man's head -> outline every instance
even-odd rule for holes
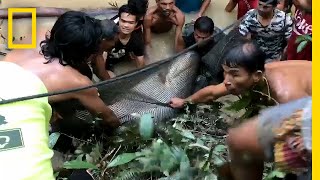
[[[118,14],[120,19],[119,20],[119,24],[120,32],[124,34],[131,34],[134,30],[137,24],[141,17],[132,9],[127,5],[124,5],[119,8],[119,12]]]
[[[247,40],[240,40],[225,54],[223,67],[224,71],[224,83],[228,91],[233,94],[238,95],[250,89],[263,78],[264,66],[266,58],[266,54],[254,43]]]
[[[102,32],[103,32],[102,36],[102,40],[100,46],[101,49],[107,52],[108,51],[112,49],[115,45],[115,41],[116,42],[118,38],[119,28],[112,20],[106,19],[100,21],[102,28]]]
[[[194,36],[195,40],[197,43],[202,41],[206,39],[212,35],[214,31],[214,23],[212,19],[206,16],[201,16],[203,17],[198,18],[195,23],[194,26]]]
[[[135,9],[135,11],[140,17],[144,17],[147,11],[149,3],[149,0],[128,0],[128,5],[130,9]]]
[[[277,7],[278,3],[278,0],[259,0],[258,11],[259,15],[261,15],[263,17],[267,17],[271,15],[276,7]]]
[[[60,64],[65,65],[69,65],[75,67],[86,62],[90,55],[95,53],[98,51],[100,42],[102,37],[102,29],[100,23],[95,19],[82,12],[76,11],[68,11],[60,16],[55,23],[50,32],[50,35],[47,35],[44,40],[40,43],[41,48],[41,52],[48,61],[49,63],[55,59],[59,59]]]
[[[308,13],[312,13],[312,0],[295,0],[295,4],[296,4],[302,9],[306,12]]]
[[[168,16],[169,16],[172,11],[173,8],[175,4],[175,0],[156,0],[156,1],[158,8],[159,9],[161,10],[163,15]]]

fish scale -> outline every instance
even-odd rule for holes
[[[138,72],[127,79],[118,79],[115,83],[103,86],[98,88],[102,100],[111,108],[122,123],[134,120],[136,117],[131,115],[135,113],[140,114],[140,115],[150,113],[153,115],[155,121],[159,121],[174,117],[178,111],[171,108],[158,105],[147,102],[159,102],[168,103],[172,97],[186,97],[190,95],[192,91],[193,84],[195,80],[198,66],[200,58],[195,52],[191,51],[161,65],[161,70],[157,65],[143,72]],[[92,119],[90,113],[85,110],[77,111],[75,116],[80,119]],[[165,76],[165,81],[163,81],[163,72],[168,72]],[[142,102],[140,102],[145,99],[149,100],[146,102]],[[136,101],[131,99],[138,99]]]

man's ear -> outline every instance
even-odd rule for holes
[[[263,77],[263,72],[261,70],[257,70],[253,75],[253,79],[255,83],[259,82]]]

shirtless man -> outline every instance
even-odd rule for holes
[[[115,43],[118,39],[119,28],[118,27],[112,20],[106,19],[101,21],[102,28],[104,32],[105,36],[105,37],[101,42],[98,53],[95,54],[90,57],[91,59],[91,64],[93,71],[93,73],[97,75],[97,77],[101,80],[106,80],[116,76],[110,71],[105,70],[105,59],[103,56],[104,52],[108,52],[112,50],[112,49],[115,45]]]
[[[223,66],[225,79],[222,84],[208,86],[200,90],[186,99],[176,98],[171,98],[171,106],[174,108],[182,108],[186,102],[199,103],[205,103],[219,98],[228,94],[239,95],[257,86],[261,86],[265,88],[265,93],[268,94],[279,103],[283,103],[306,96],[311,95],[311,86],[312,82],[311,75],[311,63],[303,61],[290,61],[276,62],[264,65],[264,60],[266,59],[266,55],[260,49],[257,45],[247,40],[240,40],[224,57],[225,62]],[[296,72],[300,72],[298,76]]]
[[[311,137],[312,121],[311,74],[311,63],[298,61],[295,62],[285,61],[281,64],[287,64],[286,67],[280,66],[276,67],[279,63],[270,63],[267,67],[273,65],[272,69],[279,69],[275,76],[281,79],[275,81],[279,88],[274,89],[280,95],[285,93],[288,97],[282,100],[290,102],[284,104],[263,110],[259,115],[248,120],[237,127],[229,129],[227,143],[229,148],[231,163],[224,167],[229,167],[230,172],[228,173],[229,179],[238,180],[253,180],[262,179],[264,162],[274,162],[276,168],[284,172],[297,174],[297,179],[311,179],[312,165],[312,146]],[[312,5],[311,0],[297,0],[294,4],[299,4],[301,9],[307,12],[311,13]],[[294,69],[298,70],[300,73],[295,75]],[[287,88],[289,84],[293,84],[291,88]],[[302,97],[308,94],[311,96]]]
[[[266,56],[256,45],[249,41],[245,41],[235,45],[224,57],[225,62],[223,66],[225,79],[223,83],[206,87],[200,90],[186,99],[174,98],[171,99],[171,106],[175,108],[182,108],[186,102],[201,103],[205,103],[229,94],[240,95],[252,89],[256,86],[265,87],[265,93],[270,94],[273,99],[280,103],[285,103],[312,95],[311,87],[312,83],[311,68],[311,63],[307,61],[286,61],[264,64]],[[264,112],[261,116],[253,118],[252,120],[242,124],[238,127],[229,130],[227,142],[230,149],[231,163],[231,179],[255,180],[262,179],[263,163],[265,159],[271,160],[270,150],[275,136],[271,132],[274,127],[279,127],[279,122],[281,122],[280,116],[286,118],[298,108],[292,108],[288,111],[284,111],[282,107],[282,110],[271,110]],[[264,150],[269,153],[264,156]]]
[[[311,114],[312,104],[312,100],[311,96],[306,96],[283,104],[262,110],[259,115],[247,120],[239,126],[229,129],[228,133],[227,140],[231,162],[220,167],[220,176],[223,176],[223,179],[234,180],[261,180],[263,175],[264,162],[274,162],[275,168],[286,173],[293,173],[297,175],[299,180],[311,179],[311,158],[312,154],[311,143],[311,126],[312,118]]]
[[[79,70],[92,54],[97,53],[101,44],[101,40],[106,37],[99,20],[95,20],[84,13],[75,11],[70,11],[65,13],[58,18],[50,32],[52,34],[45,37],[45,39],[40,43],[41,55],[37,49],[29,50],[14,50],[7,55],[4,61],[13,63],[38,76],[44,84],[48,92],[52,92],[92,85],[92,81],[88,78],[80,73]],[[70,100],[77,100],[94,115],[95,115],[103,119],[104,128],[115,128],[119,126],[120,122],[111,109],[99,98],[99,94],[96,88],[89,89],[77,92],[58,95],[49,97],[49,104]]]
[[[151,32],[156,33],[161,33],[168,32],[174,25],[176,26],[175,35],[175,48],[178,52],[179,49],[177,44],[179,36],[182,32],[182,29],[184,25],[185,21],[185,17],[182,11],[178,9],[175,5],[175,1],[173,0],[156,0],[157,5],[149,8],[144,19],[144,29],[145,43],[148,47],[146,48],[151,47]]]

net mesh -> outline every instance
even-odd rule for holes
[[[206,55],[202,57],[201,62],[203,63],[210,75],[210,80],[209,84],[217,84],[222,82],[223,80],[223,70],[221,64],[222,66],[223,60],[223,55],[229,50],[231,46],[236,40],[241,38],[241,36],[238,30],[238,26],[235,26],[229,33],[225,35],[223,34],[219,37],[219,41],[218,42]]]
[[[162,105],[158,103],[168,103],[172,97],[179,97],[184,98],[188,96],[194,91],[196,78],[199,74],[198,67],[201,61],[199,56],[194,51],[190,50],[180,55],[172,57],[152,64],[142,69],[136,70],[119,76],[112,80],[108,81],[102,85],[98,86],[101,99],[111,108],[122,123],[130,121],[137,118],[131,114],[140,114],[151,113],[154,117],[156,121],[165,120],[174,116],[178,111],[166,106]],[[53,109],[57,111],[63,118],[68,120],[68,122],[72,121],[81,122],[91,122],[94,118],[78,101],[69,101],[52,104]],[[217,43],[214,47],[202,60],[209,69],[212,76],[216,75],[220,65],[221,47],[225,45],[228,40],[228,36],[221,32],[220,28],[215,28],[215,34],[220,33],[215,39]],[[118,18],[115,14],[115,10],[98,19],[111,19],[117,22]],[[8,100],[6,103],[46,96],[47,95],[34,95],[34,97],[24,97]],[[191,33],[193,26],[187,27],[185,33]],[[114,18],[110,17],[113,14]]]
[[[137,118],[134,114],[142,115],[147,113],[151,113],[156,121],[165,120],[173,117],[177,114],[177,110],[156,103],[168,103],[172,97],[179,97],[184,98],[189,96],[194,91],[196,79],[199,74],[198,68],[201,61],[204,64],[213,80],[209,83],[212,84],[222,82],[220,75],[222,71],[221,67],[223,54],[227,51],[228,47],[234,40],[240,37],[235,27],[229,34],[221,33],[215,37],[216,44],[202,59],[193,51],[189,51],[177,57],[174,57],[154,63],[142,69],[133,71],[117,77],[117,80],[98,87],[101,99],[111,108],[122,123],[131,121]],[[80,120],[88,122],[92,122],[94,117],[78,103],[74,102],[69,103],[67,106],[70,108],[65,108],[67,104],[59,105],[54,105],[59,112],[65,118],[77,121]],[[217,28],[215,33],[219,33],[221,30]]]
[[[157,103],[168,103],[172,97],[186,97],[191,94],[193,86],[197,73],[199,61],[199,56],[192,50],[173,59],[164,60],[150,65],[142,69],[133,71],[117,77],[117,80],[102,86],[98,87],[101,99],[111,108],[122,123],[138,118],[132,114],[138,114],[142,115],[150,112],[153,116],[155,121],[164,120],[172,117],[178,112],[176,110],[164,105],[157,105]],[[82,121],[91,122],[94,117],[77,102],[73,101],[56,104],[53,106],[63,117],[68,119],[68,122],[82,120]]]

